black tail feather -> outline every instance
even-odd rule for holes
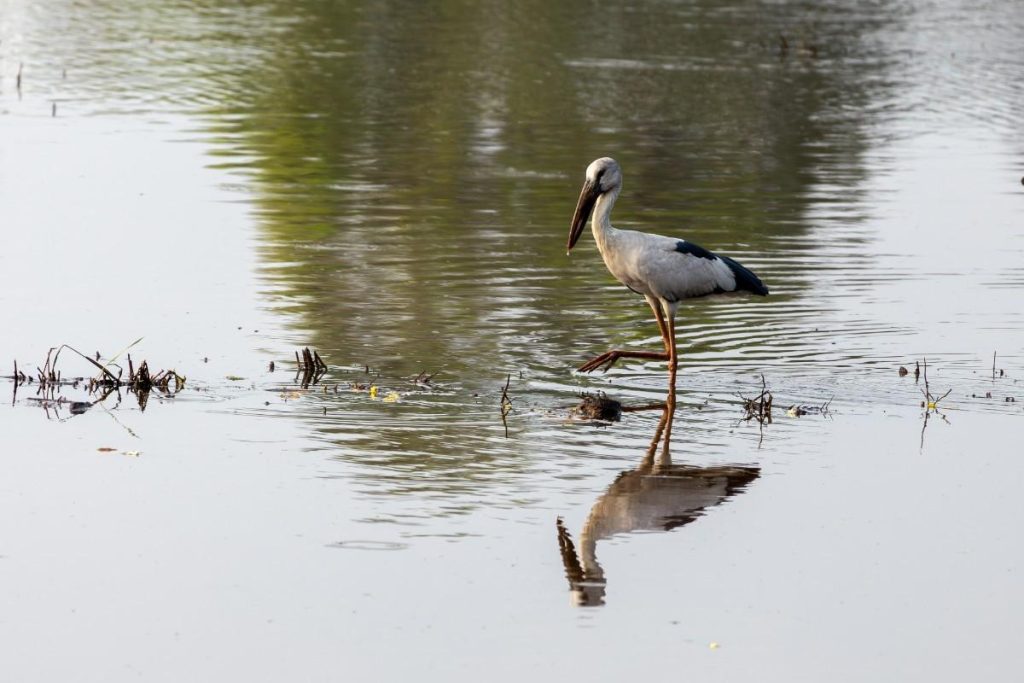
[[[734,260],[728,257],[719,255],[718,257],[730,268],[734,275],[736,280],[736,290],[748,291],[758,295],[765,296],[769,294],[769,290],[755,274],[750,270]]]

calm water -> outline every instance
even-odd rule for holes
[[[0,0],[0,364],[33,369],[61,342],[108,359],[142,335],[132,357],[186,374],[189,388],[174,398],[109,399],[77,416],[3,380],[0,413],[0,671],[4,680],[519,680],[527,676],[728,680],[1005,680],[1024,645],[1019,444],[1024,418],[1024,140],[1018,120],[1024,104],[1024,8],[1016,3],[799,3],[187,2],[137,3]],[[569,259],[564,240],[586,164],[604,154],[618,158],[626,174],[616,225],[678,235],[741,259],[773,289],[770,298],[719,297],[682,306],[680,400],[668,453],[657,446],[660,410],[629,412],[613,425],[573,417],[581,393],[600,391],[635,408],[664,398],[664,366],[626,362],[604,375],[578,376],[572,368],[612,346],[658,347],[650,309],[608,275],[588,233]],[[332,368],[310,392],[297,389],[293,352],[316,347]],[[896,371],[928,357],[931,389],[951,393],[925,421],[920,384]],[[744,421],[741,397],[759,393],[762,373],[776,398],[773,424]],[[789,405],[819,406],[830,400],[830,415],[787,416]],[[64,374],[92,374],[94,367],[63,355]],[[507,379],[513,407],[503,423],[499,397]]]

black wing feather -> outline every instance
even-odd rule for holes
[[[730,268],[734,275],[736,280],[736,290],[748,291],[758,295],[765,296],[769,294],[769,290],[753,272],[744,266],[729,257],[718,255],[718,257]]]

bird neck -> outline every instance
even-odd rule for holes
[[[611,212],[621,189],[621,186],[612,191],[599,196],[596,202],[591,223],[592,231],[600,250],[603,254],[607,238],[613,234],[615,230],[611,224],[610,219]]]

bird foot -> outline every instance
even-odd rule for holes
[[[577,371],[588,373],[592,372],[604,366],[603,370],[606,371],[612,367],[622,356],[622,351],[613,350],[599,355],[580,366]]]
[[[578,371],[588,373],[603,367],[604,372],[609,369],[621,358],[633,358],[653,360],[670,360],[670,356],[666,353],[616,350],[611,350],[590,360],[579,367]]]

